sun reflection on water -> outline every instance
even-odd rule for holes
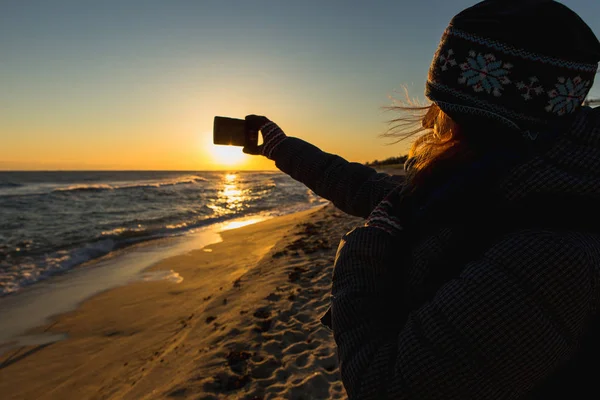
[[[222,215],[234,213],[245,208],[245,204],[251,199],[249,195],[249,189],[243,189],[240,185],[237,174],[233,173],[226,173],[223,178],[223,185],[222,189],[218,191],[217,198],[211,205],[207,205],[218,215]]]
[[[225,181],[228,183],[234,182],[237,176],[235,173],[227,173],[225,176]]]

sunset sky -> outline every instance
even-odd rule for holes
[[[0,169],[142,169],[165,170],[274,169],[274,163],[261,157],[242,156],[240,148],[215,149],[212,143],[212,125],[215,114],[241,118],[252,113],[265,115],[279,124],[288,135],[300,137],[328,151],[359,162],[405,154],[409,142],[389,147],[378,135],[384,132],[392,115],[381,110],[391,103],[389,96],[401,97],[402,85],[407,86],[411,96],[422,100],[427,71],[440,37],[452,16],[477,1],[467,0],[392,1],[318,0],[289,1],[285,0],[118,0],[88,1],[8,0],[0,2]],[[565,4],[580,14],[599,36],[600,32],[600,0],[564,0]],[[600,84],[596,84],[591,93],[600,98]]]

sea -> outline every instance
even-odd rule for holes
[[[6,296],[54,275],[63,273],[110,253],[138,243],[167,237],[185,235],[207,226],[253,215],[276,216],[304,210],[327,203],[305,186],[280,172],[228,172],[114,171],[87,172],[0,172],[0,296]]]

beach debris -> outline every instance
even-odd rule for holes
[[[233,283],[233,287],[236,288],[240,288],[241,286],[241,278],[237,278]]]
[[[203,301],[207,301],[211,299],[212,297],[212,295],[210,295],[208,296],[203,298]]]
[[[226,305],[227,303],[227,298],[224,298],[223,301],[223,305]]]
[[[206,318],[206,323],[208,324],[214,321],[214,319],[215,321],[217,317],[213,316],[210,316]]]

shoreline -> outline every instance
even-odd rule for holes
[[[53,318],[53,322],[33,330],[52,335],[67,335],[65,340],[23,347],[0,356],[0,391],[8,398],[160,398],[203,394],[203,399],[216,399],[227,393],[228,398],[243,398],[251,393],[257,393],[265,398],[277,398],[276,393],[292,393],[301,387],[325,398],[345,398],[336,368],[335,351],[330,331],[320,325],[318,318],[328,305],[333,259],[339,238],[360,219],[344,215],[330,204],[221,232],[224,241],[163,260],[145,271],[149,273],[172,270],[184,279],[178,283],[163,280],[136,282],[99,293],[86,300],[74,310]],[[308,275],[305,288],[298,287],[304,276]],[[278,336],[280,344],[272,343]]]
[[[26,286],[19,292],[0,297],[0,326],[5,327],[0,333],[0,356],[12,348],[24,345],[45,345],[64,338],[60,335],[28,334],[31,330],[47,324],[55,317],[74,310],[90,298],[105,291],[140,281],[168,280],[177,281],[181,278],[176,271],[152,271],[152,267],[171,257],[191,252],[222,241],[221,232],[233,229],[302,211],[278,215],[260,213],[215,223],[178,236],[172,236],[143,241],[111,252],[98,258],[87,261],[71,269]],[[325,205],[317,205],[307,210],[322,208]]]
[[[67,260],[55,270],[49,273],[44,273],[33,281],[19,282],[17,290],[0,291],[0,302],[6,297],[20,294],[32,287],[88,266],[93,265],[115,256],[155,242],[160,243],[171,241],[180,241],[205,231],[214,231],[238,221],[253,220],[255,221],[272,218],[326,205],[325,201],[306,204],[289,206],[281,210],[275,209],[260,211],[245,215],[240,215],[226,218],[220,217],[199,221],[195,224],[173,229],[167,233],[158,233],[144,237],[136,238],[130,238],[122,242],[116,242],[109,244],[110,249],[103,249],[107,246],[101,242],[117,240],[109,237],[82,244],[82,247],[69,249],[75,254],[68,254]],[[89,251],[90,249],[94,251],[95,255],[76,253],[80,251]],[[58,257],[50,251],[50,259]],[[71,257],[79,258],[79,261],[71,261]]]

